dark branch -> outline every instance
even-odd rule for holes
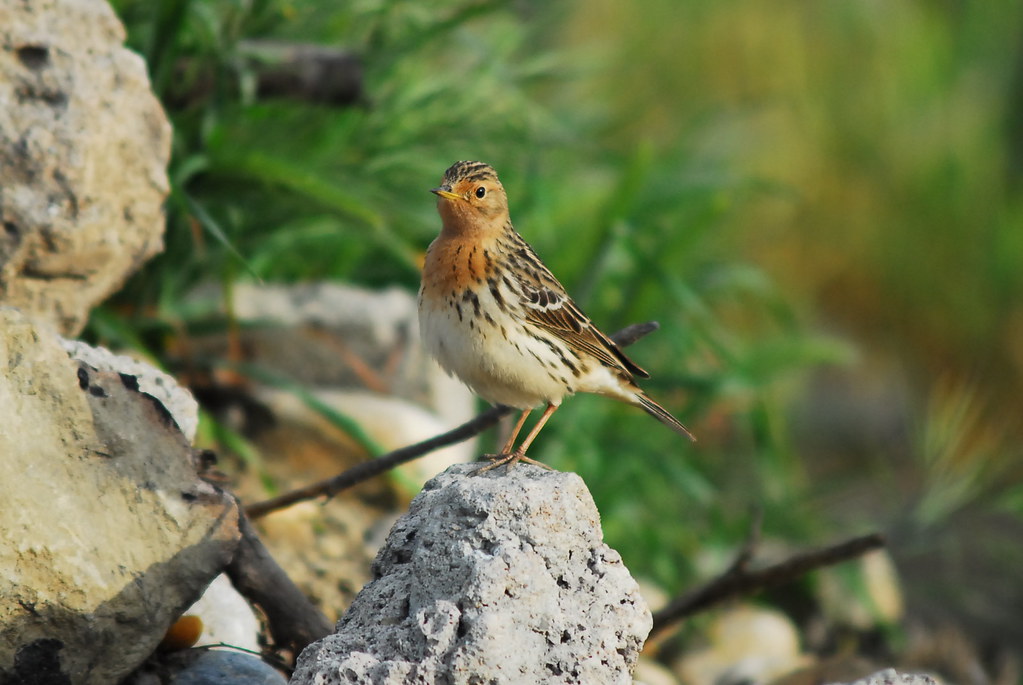
[[[239,512],[239,529],[242,536],[233,558],[226,570],[234,586],[241,594],[260,607],[266,615],[269,629],[276,645],[290,649],[297,655],[305,646],[331,633],[333,629],[331,622],[308,600],[273,559],[258,537],[245,513]]]
[[[252,519],[299,502],[323,496],[332,497],[339,492],[382,474],[399,465],[423,456],[432,451],[471,438],[495,424],[513,409],[500,406],[484,411],[468,422],[452,430],[424,441],[395,450],[371,461],[364,462],[335,476],[248,506],[245,511]]]
[[[495,424],[514,409],[507,407],[499,406],[484,411],[469,421],[449,431],[418,443],[397,449],[371,461],[362,463],[333,477],[248,506],[245,512],[254,519],[299,502],[323,496],[332,497],[343,490],[382,474],[399,465],[423,456],[430,452],[474,437]],[[630,325],[610,337],[622,347],[630,345],[659,327],[656,322]]]
[[[364,69],[360,58],[352,52],[327,46],[267,41],[242,41],[238,44],[235,64],[250,80],[259,99],[283,99],[314,103],[334,107],[345,107],[361,105],[367,102],[364,90]],[[222,85],[218,81],[222,76],[193,57],[180,60],[176,67],[178,80],[183,86],[171,96],[170,104],[174,107],[183,108],[213,97]]]
[[[651,637],[676,622],[704,610],[713,605],[735,597],[746,595],[790,582],[813,570],[849,560],[884,546],[885,540],[878,532],[845,541],[829,547],[796,555],[778,564],[755,571],[747,571],[748,562],[752,555],[752,547],[748,542],[728,570],[705,585],[682,595],[654,614]]]
[[[363,68],[360,58],[351,52],[324,46],[265,41],[243,41],[238,48],[239,54],[250,63],[257,77],[257,92],[260,98],[280,98],[304,101],[335,106],[346,106],[360,103],[363,98]]]

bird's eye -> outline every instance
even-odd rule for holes
[[[475,192],[475,196],[480,199],[484,198],[487,192],[485,186],[478,186]]]

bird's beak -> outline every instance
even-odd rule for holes
[[[459,200],[463,198],[452,191],[450,185],[444,185],[432,189],[429,191],[445,199],[452,200]]]

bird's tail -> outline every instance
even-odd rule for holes
[[[669,427],[676,432],[686,437],[695,442],[695,438],[686,427],[666,410],[655,402],[641,391],[637,391],[636,396],[637,404],[649,414],[657,419]]]

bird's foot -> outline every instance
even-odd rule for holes
[[[534,465],[547,470],[553,470],[552,467],[527,457],[521,451],[517,450],[510,453],[494,454],[490,454],[482,455],[492,462],[474,471],[472,475],[478,475],[505,465],[509,471],[518,463],[522,462]]]

